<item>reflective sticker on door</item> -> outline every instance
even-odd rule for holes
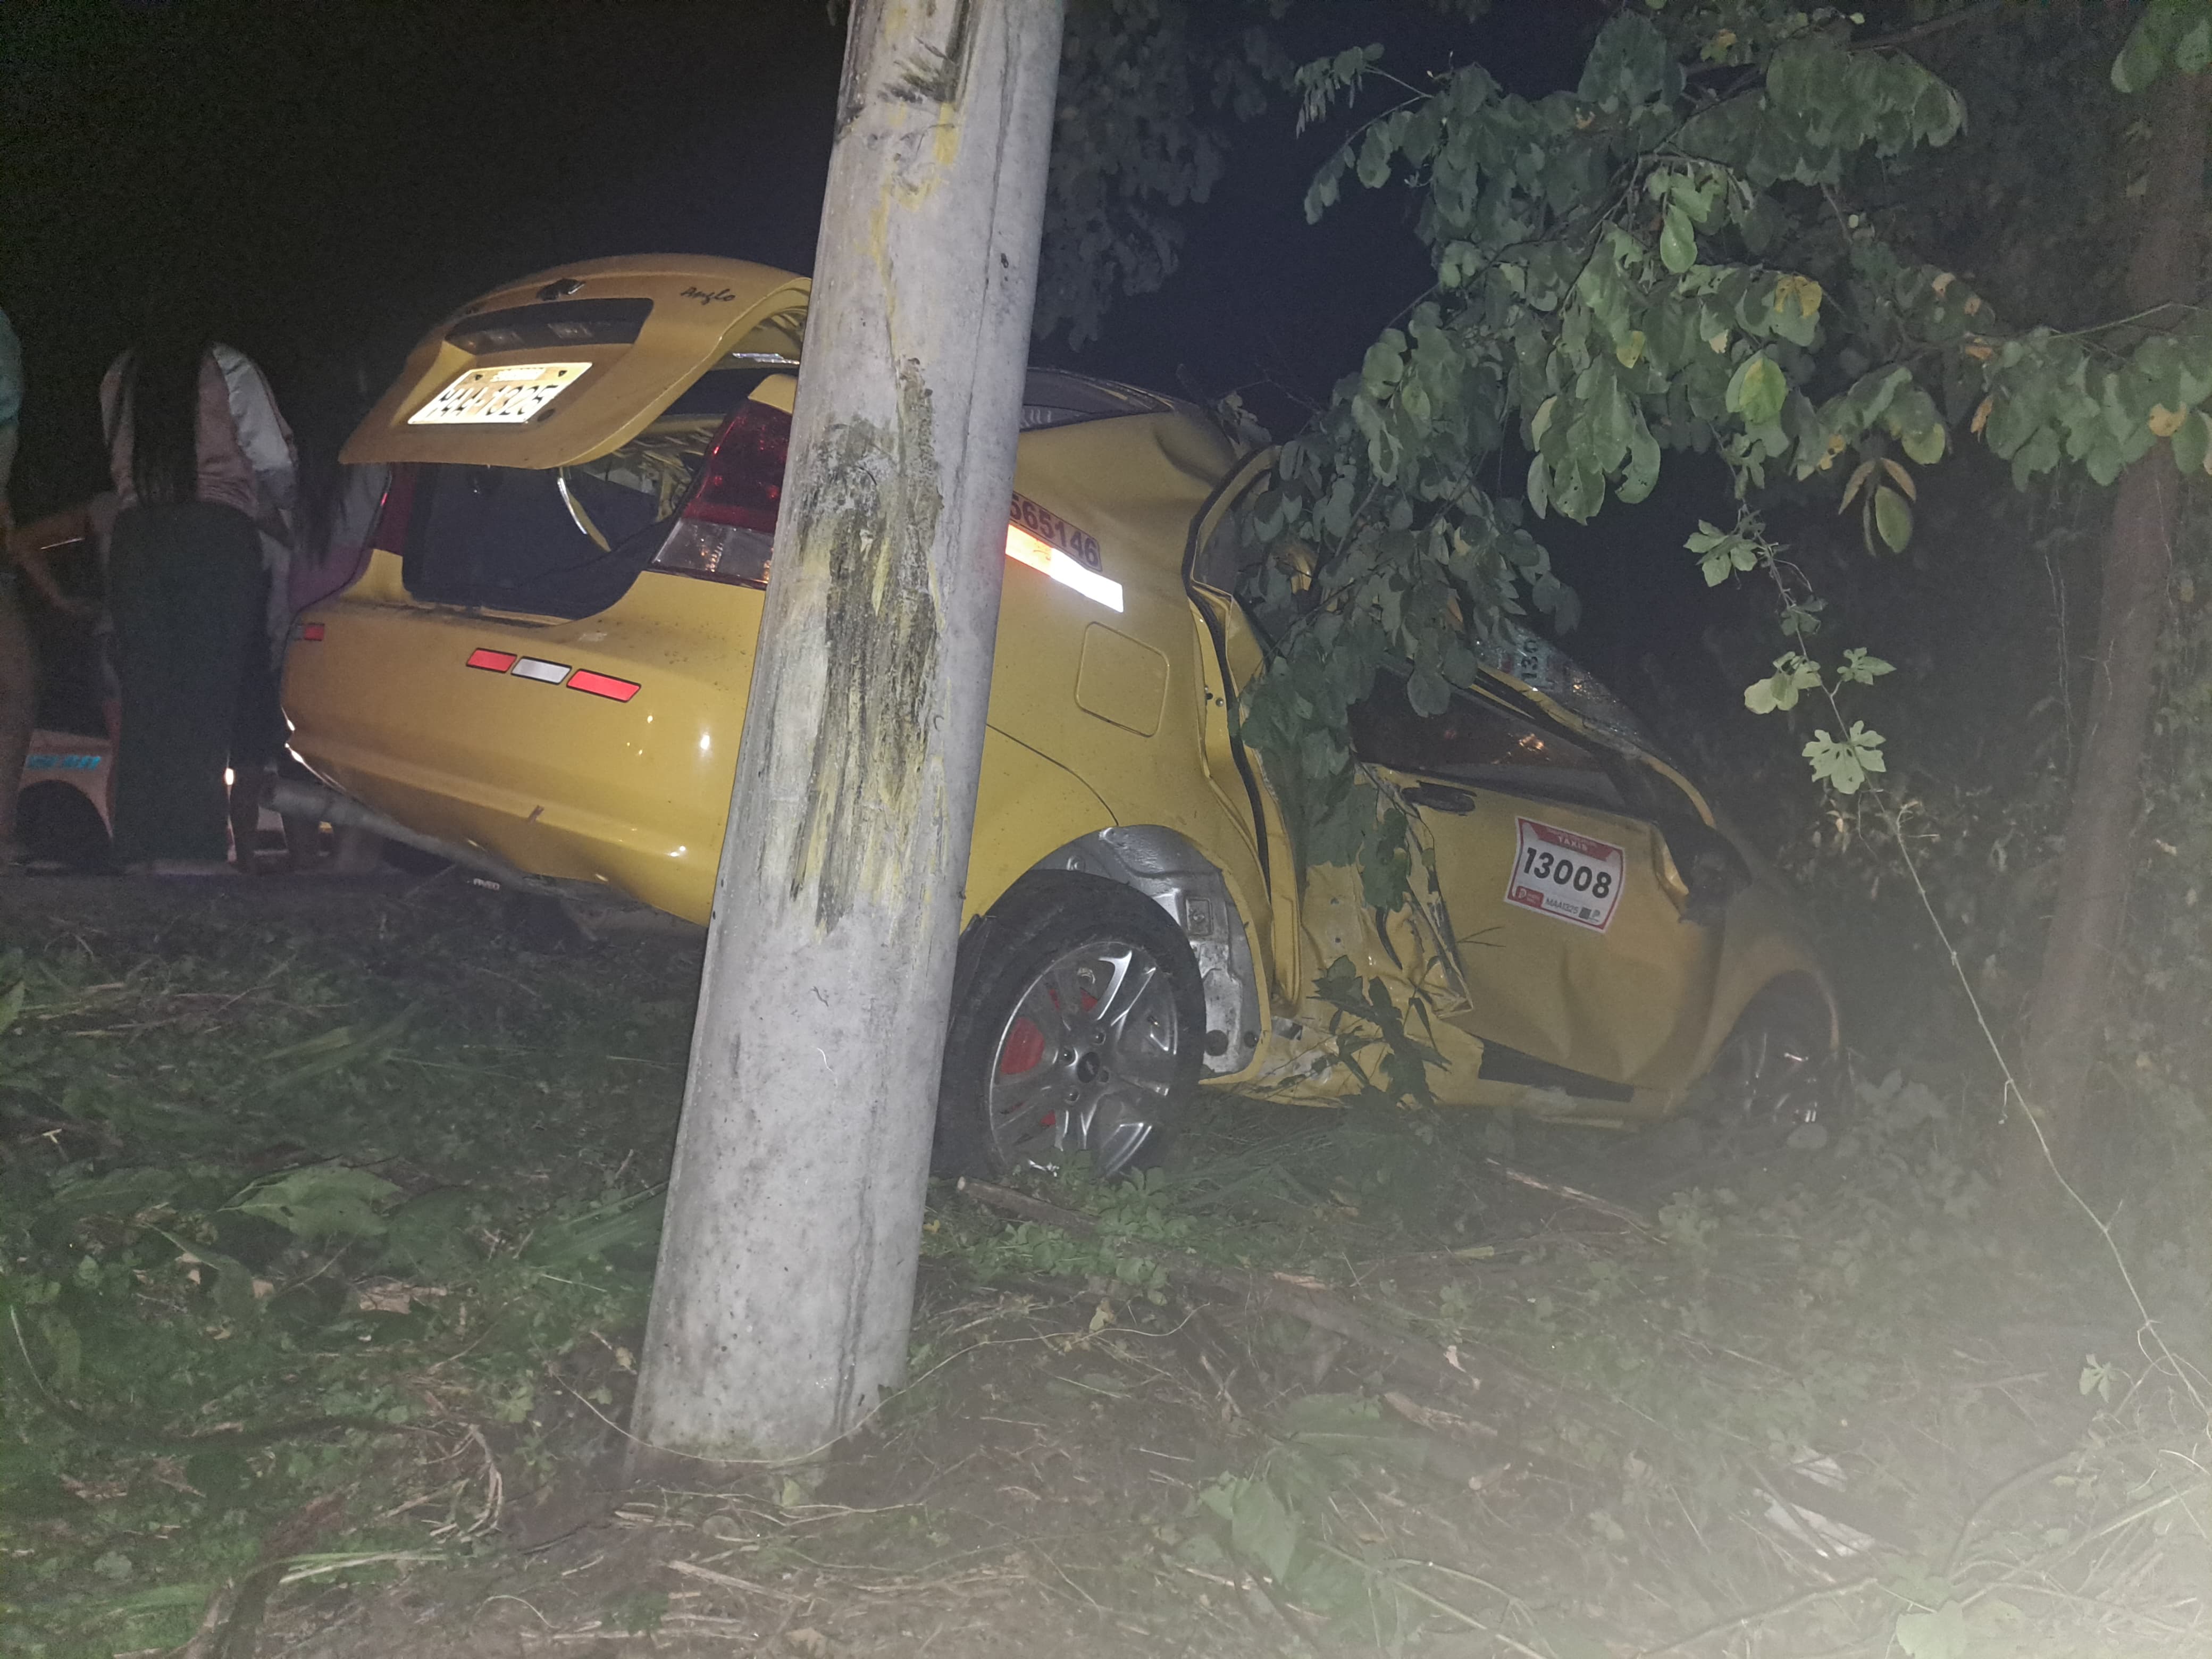
[[[1609,928],[1625,880],[1626,856],[1623,848],[1534,820],[1519,817],[1516,861],[1505,896],[1508,902],[1601,933]]]

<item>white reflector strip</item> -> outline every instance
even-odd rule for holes
[[[509,672],[514,676],[555,684],[562,684],[570,673],[570,665],[526,656],[517,659]]]
[[[1010,526],[1006,547],[1006,556],[1040,572],[1117,613],[1123,611],[1123,590],[1120,584],[1086,568],[1073,556],[1053,547],[1017,526]]]

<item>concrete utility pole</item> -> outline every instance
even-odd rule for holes
[[[849,1432],[903,1376],[932,1132],[988,695],[1059,63],[1062,0],[857,0],[853,8],[783,503],[721,863],[633,1428],[648,1467],[659,1453],[730,1458],[798,1456]]]

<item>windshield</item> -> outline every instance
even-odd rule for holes
[[[1518,679],[1579,717],[1595,731],[1619,738],[1653,754],[1660,753],[1648,733],[1612,690],[1558,647],[1510,618],[1502,618],[1498,633],[1477,646],[1477,656],[1486,665]]]
[[[1442,713],[1424,715],[1413,708],[1402,679],[1388,674],[1378,677],[1371,694],[1350,711],[1349,723],[1358,757],[1383,767],[1510,792],[1574,799],[1617,811],[1624,805],[1622,795],[1607,765],[1594,750],[1482,698],[1456,691]]]

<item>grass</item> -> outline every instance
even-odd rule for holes
[[[493,1530],[504,1486],[544,1476],[561,1402],[545,1401],[548,1362],[586,1348],[613,1375],[595,1389],[610,1405],[629,1357],[612,1337],[641,1322],[680,1073],[609,1053],[679,1054],[689,1012],[684,963],[638,945],[581,963],[484,951],[489,904],[471,895],[436,927],[398,905],[325,933],[293,918],[188,916],[70,935],[0,961],[0,987],[18,987],[0,1067],[11,1146],[1,1176],[9,1431],[1,1443],[13,1652],[58,1654],[162,1645],[189,1637],[211,1589],[257,1560],[273,1527],[321,1493],[346,1492],[346,1514],[320,1528],[358,1554],[468,1553]]]
[[[2022,1264],[1986,1229],[1977,1132],[1952,1102],[1903,1077],[1871,1084],[1822,1145],[1682,1133],[1614,1139],[1471,1115],[1315,1114],[1221,1102],[1170,1168],[1131,1183],[1033,1182],[1101,1224],[1082,1240],[933,1194],[908,1389],[833,1460],[672,1492],[591,1494],[618,1462],[679,1096],[697,952],[665,937],[617,936],[584,957],[516,955],[489,896],[438,884],[419,891],[139,899],[87,886],[14,911],[21,946],[0,960],[0,1284],[6,1652],[52,1659],[155,1650],[258,1619],[347,1655],[471,1654],[477,1639],[762,1645],[804,1653],[1150,1651],[1596,1654],[1900,1650],[1917,1659],[2179,1652],[2207,1632],[2212,1440],[2169,1374],[2136,1352],[2094,1249]],[[1482,1379],[1451,1398],[1410,1398],[1355,1348],[1177,1280],[1156,1247],[1320,1284]],[[1498,1158],[1613,1199],[1639,1225],[1498,1177]]]

